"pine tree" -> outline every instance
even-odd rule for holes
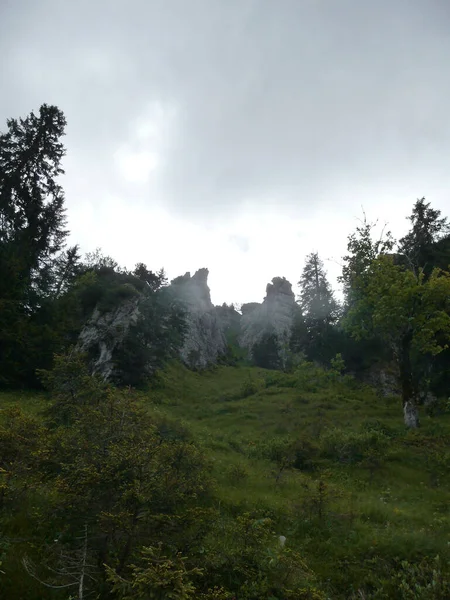
[[[406,265],[417,273],[420,268],[424,269],[427,275],[431,273],[432,269],[435,265],[435,244],[450,234],[450,226],[445,218],[441,217],[441,211],[430,208],[430,203],[425,203],[425,197],[416,201],[413,208],[411,215],[407,217],[411,224],[411,229],[399,242],[399,246],[398,250],[406,259]]]
[[[28,291],[39,289],[42,272],[49,268],[49,262],[62,248],[68,232],[64,228],[66,220],[64,206],[64,193],[57,180],[63,172],[61,161],[65,153],[64,147],[60,140],[64,133],[66,122],[63,113],[56,107],[43,104],[37,116],[32,112],[24,119],[11,119],[7,121],[8,131],[0,136],[0,213],[1,281],[4,271],[8,272],[8,262],[13,260],[18,278],[28,287]],[[6,290],[0,287],[2,297]]]
[[[308,254],[299,284],[301,288],[300,299],[300,305],[306,328],[305,352],[309,360],[317,360],[323,364],[329,364],[330,360],[337,353],[333,332],[333,325],[338,317],[339,307],[335,299],[324,268],[323,263],[317,252]]]
[[[64,194],[57,180],[62,173],[61,162],[65,151],[60,139],[63,135],[66,122],[63,114],[58,108],[44,104],[37,115],[32,112],[26,119],[8,119],[6,133],[0,134],[0,383],[25,383],[36,368],[41,349],[45,346],[50,353],[53,335],[50,324],[53,317],[48,302],[55,290],[56,263],[67,235],[65,228]]]
[[[301,287],[300,300],[301,308],[307,324],[312,325],[319,322],[324,323],[332,323],[337,319],[338,306],[335,299],[324,268],[323,262],[319,257],[317,252],[308,254],[299,285]]]

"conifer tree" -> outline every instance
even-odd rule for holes
[[[436,243],[450,234],[450,226],[446,218],[441,216],[441,211],[430,207],[430,203],[426,203],[425,197],[416,201],[413,208],[411,215],[407,217],[411,224],[411,229],[399,242],[398,252],[405,257],[407,266],[417,273],[420,268],[424,269],[426,274],[430,274],[435,265]]]
[[[332,325],[337,321],[339,309],[325,271],[323,263],[316,252],[308,254],[299,284],[301,288],[300,299],[300,305],[306,327],[307,339],[305,346],[306,354],[310,360],[318,360],[326,365],[337,352],[333,349],[332,332]]]
[[[0,384],[25,383],[36,368],[42,347],[51,348],[53,334],[49,325],[51,311],[47,300],[64,287],[54,283],[57,270],[56,260],[63,248],[67,233],[65,226],[64,193],[57,179],[63,172],[60,163],[66,151],[60,140],[64,133],[66,122],[63,114],[57,107],[44,104],[36,115],[33,111],[24,119],[8,119],[6,132],[0,135]],[[72,264],[75,254],[70,255],[68,264]]]
[[[307,256],[302,275],[299,284],[301,288],[300,299],[301,308],[306,321],[309,326],[313,326],[319,323],[332,323],[337,319],[338,306],[335,299],[324,268],[323,262],[319,257],[317,252],[313,252]]]

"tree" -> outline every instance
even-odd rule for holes
[[[136,323],[131,324],[123,341],[113,354],[113,358],[116,366],[116,375],[115,380],[117,384],[137,386],[144,383],[157,369],[161,368],[168,359],[176,357],[179,353],[187,332],[187,325],[185,311],[178,301],[174,298],[170,288],[162,288],[155,291],[148,284],[139,302],[139,317]]]
[[[326,323],[330,323],[336,320],[338,308],[337,303],[334,298],[333,293],[325,272],[323,262],[319,257],[317,252],[308,254],[299,284],[301,288],[300,299],[300,305],[306,321],[311,325],[319,322]]]
[[[143,263],[137,263],[132,274],[142,281],[153,291],[157,290],[167,282],[167,279],[164,272],[164,269],[162,269],[156,274],[148,270],[146,265]]]
[[[323,363],[327,363],[336,353],[336,348],[330,348],[332,324],[336,322],[338,315],[338,304],[335,299],[322,262],[317,253],[311,253],[307,257],[299,284],[301,288],[300,297],[300,305],[306,327],[307,337],[305,347],[306,354],[310,360],[319,360]]]
[[[358,289],[361,285],[364,279],[364,275],[369,269],[372,263],[378,256],[390,253],[394,247],[395,242],[390,231],[385,232],[385,227],[383,227],[378,238],[374,238],[373,231],[379,222],[368,222],[365,213],[363,213],[363,219],[357,227],[355,232],[348,236],[347,250],[348,254],[343,257],[342,275],[338,279],[343,285],[346,309],[352,305],[358,299]]]
[[[63,279],[59,288],[54,278],[57,271],[55,261],[62,249],[67,235],[65,227],[64,193],[57,179],[63,172],[61,164],[65,151],[60,139],[64,134],[66,122],[63,114],[57,107],[44,104],[37,115],[32,112],[26,119],[9,119],[7,123],[8,131],[0,136],[0,383],[9,385],[13,383],[33,383],[35,366],[42,366],[47,356],[41,357],[40,348],[44,345],[50,349],[55,342],[51,323],[53,315],[47,301],[54,292],[60,292],[64,285]],[[66,257],[72,263],[76,253]]]
[[[424,269],[425,273],[429,275],[435,265],[435,244],[450,233],[450,226],[445,218],[441,217],[441,211],[430,208],[430,203],[425,203],[425,197],[416,201],[411,214],[408,219],[411,223],[411,230],[399,242],[398,252],[405,257],[407,266],[412,269],[417,273],[420,268]]]
[[[269,369],[278,369],[282,368],[282,361],[280,355],[280,350],[278,337],[275,331],[269,330],[263,334],[259,341],[254,344],[251,350],[253,362],[258,367]]]
[[[419,423],[418,414],[418,382],[421,374],[413,371],[419,368],[418,361],[424,356],[432,357],[437,355],[445,349],[450,338],[450,272],[434,269],[427,280],[422,268],[418,274],[395,263],[393,256],[381,256],[373,261],[365,273],[359,277],[362,281],[355,281],[358,291],[358,300],[349,311],[344,322],[347,329],[357,340],[378,335],[390,348],[399,368],[401,383],[405,425],[409,427],[417,427]]]
[[[136,551],[149,539],[164,539],[168,545],[189,543],[195,533],[191,528],[197,507],[210,496],[210,483],[206,461],[201,451],[182,433],[169,429],[167,421],[161,424],[151,417],[146,409],[139,406],[133,394],[128,391],[119,391],[96,377],[90,377],[80,354],[73,353],[55,358],[55,370],[42,374],[55,401],[48,411],[49,432],[41,445],[37,459],[37,466],[49,489],[53,483],[56,496],[54,505],[50,506],[52,525],[61,535],[61,543],[69,547],[81,528],[89,528],[90,552],[98,569],[100,579],[104,574],[104,565],[109,564],[119,575],[123,575]]]
[[[66,220],[64,206],[64,192],[56,179],[64,172],[60,165],[65,152],[64,147],[60,140],[64,133],[66,122],[64,115],[57,107],[43,104],[37,116],[32,112],[24,119],[11,119],[7,121],[8,131],[0,136],[0,242],[3,258],[15,256],[20,276],[28,283],[38,285],[40,270],[47,266],[49,260],[61,250],[68,232],[64,228]]]

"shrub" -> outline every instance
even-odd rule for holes
[[[243,399],[255,394],[258,392],[258,388],[257,384],[254,380],[249,377],[243,384],[241,387],[240,394],[240,398]]]
[[[360,432],[346,431],[338,429],[332,429],[325,433],[322,440],[322,455],[342,463],[351,464],[357,464],[369,459],[375,455],[384,458],[387,448],[388,438],[382,433],[378,431],[364,431]]]

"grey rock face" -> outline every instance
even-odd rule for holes
[[[232,305],[230,306],[224,304],[221,306],[215,306],[215,312],[221,328],[224,333],[231,332],[238,334],[240,331],[240,324],[242,316]]]
[[[191,277],[189,273],[172,281],[171,285],[174,295],[186,308],[188,330],[181,354],[181,358],[186,365],[195,368],[203,368],[216,363],[220,355],[226,351],[226,340],[214,306],[211,301],[210,290],[207,284],[208,269],[204,268],[199,270]]]
[[[242,306],[241,333],[239,339],[239,344],[248,349],[250,353],[253,346],[261,341],[264,335],[268,333],[273,333],[277,336],[280,347],[280,358],[284,361],[283,349],[288,342],[292,327],[295,312],[298,308],[295,299],[291,284],[284,278],[276,277],[267,285],[265,298],[262,304],[252,303]]]
[[[112,358],[115,350],[122,342],[127,333],[129,327],[137,322],[139,315],[139,298],[134,298],[119,305],[115,310],[104,313],[101,313],[97,307],[81,332],[78,340],[77,349],[94,357],[92,364],[92,372],[99,374],[106,380],[110,379],[113,373],[114,367]]]
[[[401,394],[399,375],[394,365],[378,365],[376,364],[371,367],[363,377],[363,380],[370,385],[376,388],[380,395],[384,397],[396,396]]]

